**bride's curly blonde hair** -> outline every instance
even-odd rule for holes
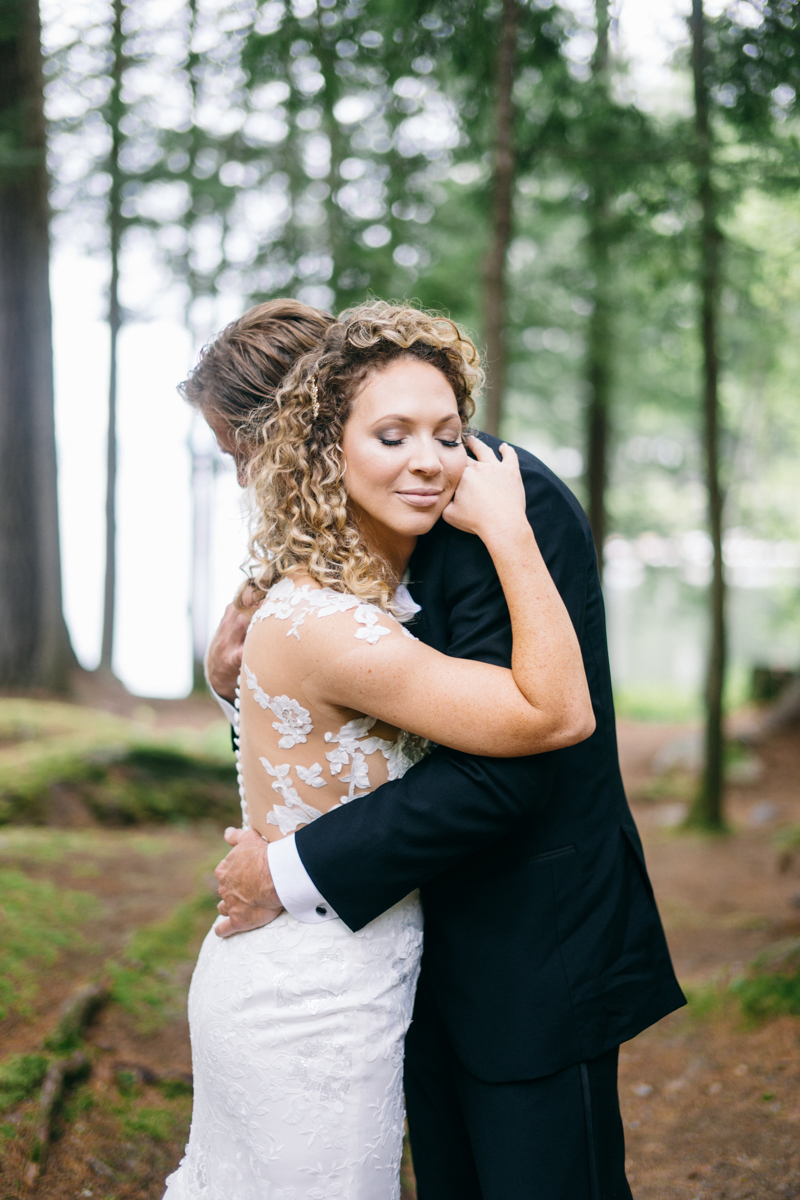
[[[248,463],[247,479],[252,510],[250,548],[252,584],[264,591],[281,577],[303,571],[326,587],[351,593],[391,612],[398,579],[387,561],[366,544],[350,512],[344,480],[345,462],[341,447],[342,433],[354,400],[368,377],[402,358],[415,358],[439,369],[452,387],[465,433],[475,408],[473,394],[483,379],[478,350],[449,318],[414,308],[375,301],[346,310],[325,332],[318,348],[299,359],[278,390],[275,404],[254,413],[247,442],[258,447]]]

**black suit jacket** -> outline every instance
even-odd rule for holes
[[[421,887],[425,920],[423,974],[459,1057],[468,1070],[488,1081],[536,1078],[598,1055],[628,1039],[685,1002],[674,975],[636,829],[625,796],[619,769],[603,604],[591,534],[585,516],[571,492],[536,458],[519,450],[529,517],[544,557],[578,633],[597,724],[594,734],[576,747],[511,760],[479,757],[439,747],[405,776],[297,831],[297,850],[314,883],[351,929],[361,928],[416,887]],[[483,542],[440,521],[418,544],[411,562],[411,592],[423,608],[411,628],[418,637],[446,654],[509,666],[512,642],[509,616],[499,581]],[[498,440],[480,435],[494,449]]]

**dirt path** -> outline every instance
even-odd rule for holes
[[[621,1091],[632,1187],[636,1200],[765,1200],[800,1196],[800,1021],[786,1018],[747,1028],[734,999],[702,1016],[695,1005],[672,1016],[621,1049]],[[652,761],[664,748],[687,739],[687,727],[621,724],[621,760],[681,983],[696,991],[735,977],[756,954],[781,939],[800,935],[800,860],[780,850],[775,834],[800,820],[800,738],[780,737],[759,750],[763,771],[758,782],[730,790],[731,835],[718,839],[691,838],[674,830],[687,781],[669,776],[654,785]],[[95,1064],[91,1080],[75,1089],[67,1103],[45,1176],[32,1194],[19,1183],[26,1160],[33,1106],[25,1103],[0,1117],[0,1172],[9,1198],[33,1196],[49,1200],[159,1200],[165,1174],[178,1160],[189,1123],[190,1099],[138,1081],[123,1087],[114,1069],[121,1061],[159,1070],[189,1068],[188,1030],[181,1006],[191,970],[190,958],[154,974],[167,979],[179,1001],[149,1025],[117,1003],[106,1010],[88,1038]],[[10,1012],[0,1023],[2,1055],[36,1050],[64,998],[110,959],[121,955],[134,931],[170,916],[177,907],[211,887],[211,869],[224,848],[217,829],[143,831],[0,829],[0,869],[14,869],[34,886],[48,884],[91,896],[95,911],[83,923],[84,945],[63,947],[51,966],[42,970],[26,1012]],[[201,722],[214,711],[201,704],[167,718]],[[197,931],[212,919],[201,913]]]
[[[763,1200],[800,1196],[800,1022],[789,1017],[747,1028],[734,1001],[704,1017],[683,1009],[622,1048],[621,1089],[631,1184],[636,1200],[678,1200]],[[729,806],[732,834],[719,840],[691,837],[668,828],[677,815],[678,802],[667,795],[660,803],[633,803],[678,976],[685,987],[696,989],[737,976],[754,956],[779,940],[800,935],[800,867],[781,853],[776,843],[777,830],[800,821],[800,739],[795,735],[778,738],[759,750],[764,772],[758,783],[731,789]],[[640,796],[652,780],[646,766],[663,745],[685,735],[685,730],[622,726],[620,750],[630,794]]]

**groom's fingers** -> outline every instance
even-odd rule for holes
[[[226,839],[232,848],[215,870],[220,896],[218,911],[225,919],[214,926],[216,935],[224,938],[260,927],[273,921],[283,909],[272,882],[267,857],[267,842],[253,830],[243,830],[230,827],[225,832]]]
[[[283,909],[271,909],[267,910],[259,910],[256,915],[250,916],[233,914],[214,926],[214,933],[221,938],[226,938],[244,932],[251,931],[271,923],[280,913]]]
[[[234,918],[229,916],[228,920],[221,920],[218,925],[213,926],[213,930],[218,937],[232,937],[236,934],[246,934],[253,929],[260,929],[262,925],[269,925],[270,920],[275,920],[275,917],[270,917],[269,920],[257,920],[257,922],[235,922]]]

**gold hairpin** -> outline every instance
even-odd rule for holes
[[[316,421],[319,414],[319,405],[318,390],[316,380],[312,379],[309,386],[312,398],[313,410],[313,420]]]

